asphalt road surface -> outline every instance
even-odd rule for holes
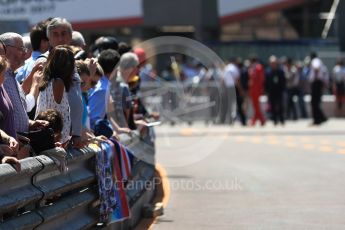
[[[267,127],[244,128],[237,126],[233,127],[209,126],[202,124],[195,124],[191,126],[175,126],[163,125],[157,128],[157,162],[165,168],[170,185],[169,200],[163,216],[159,217],[152,229],[233,229],[237,230],[248,229],[266,230],[275,229],[284,230],[299,229],[303,230],[316,229],[345,229],[345,120],[331,120],[321,127],[308,127],[308,121],[289,122],[285,127],[273,127],[270,123]]]

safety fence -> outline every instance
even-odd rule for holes
[[[154,194],[154,186],[152,182],[154,173],[154,165],[145,162],[137,158],[134,159],[131,182],[140,182],[146,186],[137,186],[125,187],[127,199],[131,210],[131,218],[120,222],[104,224],[98,224],[99,218],[99,201],[97,180],[95,172],[95,152],[92,148],[86,147],[79,150],[73,149],[68,151],[67,164],[68,162],[68,173],[61,173],[58,168],[51,158],[44,155],[28,158],[21,160],[21,171],[17,173],[11,165],[5,164],[0,164],[0,229],[92,229],[96,228],[115,229],[129,229],[137,224],[141,216],[143,206],[150,202]],[[121,134],[120,138],[121,142],[133,151],[140,152],[141,155],[154,155],[154,148],[144,143],[138,136],[130,137]]]

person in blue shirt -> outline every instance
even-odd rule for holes
[[[16,80],[21,83],[28,77],[35,65],[36,60],[44,53],[48,50],[49,46],[49,42],[47,36],[46,30],[47,26],[46,22],[41,22],[34,26],[30,33],[30,38],[33,51],[30,58],[26,60],[24,65],[18,69],[17,73],[16,74]]]
[[[104,119],[106,114],[107,104],[109,98],[109,87],[110,83],[109,79],[112,72],[115,67],[120,60],[120,56],[117,51],[110,49],[102,51],[98,59],[98,62],[102,68],[104,72],[104,76],[102,76],[95,87],[89,91],[88,101],[90,121],[90,125],[91,129],[94,129],[95,124],[97,120]]]

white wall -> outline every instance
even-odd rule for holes
[[[63,17],[72,22],[78,22],[98,20],[134,17],[142,17],[142,11],[141,0],[10,0],[2,0],[0,3],[0,20],[29,20],[29,24],[34,24],[49,17],[57,17],[55,16]]]
[[[49,17],[54,17],[58,16],[67,18],[70,22],[81,22],[97,20],[125,18],[130,17],[143,17],[142,6],[142,0],[0,0],[0,20],[28,20],[30,24],[34,24]],[[218,0],[219,2],[218,6],[220,16],[231,14],[244,11],[276,2],[279,2],[283,0]]]

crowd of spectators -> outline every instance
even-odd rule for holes
[[[158,78],[151,65],[145,62],[145,51],[139,48],[134,50],[126,42],[118,42],[116,38],[103,36],[95,40],[94,44],[86,44],[82,34],[73,30],[71,25],[65,18],[49,18],[34,26],[31,30],[29,39],[11,31],[0,35],[0,153],[1,163],[10,163],[15,165],[16,169],[20,169],[19,160],[39,153],[34,150],[41,149],[34,145],[37,137],[42,142],[48,143],[52,142],[54,146],[66,150],[70,148],[82,148],[99,136],[103,138],[117,137],[122,133],[130,134],[134,130],[139,130],[140,134],[149,141],[152,141],[153,132],[148,125],[148,118],[160,118],[158,113],[149,114],[137,94],[141,81],[163,80],[170,81],[194,81],[196,75],[200,82],[218,81],[222,87],[220,99],[222,103],[218,123],[233,123],[238,117],[242,124],[254,126],[258,120],[263,127],[268,117],[276,124],[284,124],[286,119],[306,118],[311,115],[313,119],[313,125],[319,125],[327,120],[321,108],[321,98],[325,89],[331,89],[336,97],[337,110],[342,110],[345,96],[345,67],[344,60],[339,60],[331,74],[316,53],[310,54],[303,62],[284,57],[280,58],[273,55],[267,60],[268,65],[264,65],[254,56],[247,60],[232,59],[224,66],[211,66],[207,68],[196,62],[182,62],[177,58],[172,57],[170,65]],[[311,95],[311,114],[308,114],[304,98],[307,93]],[[263,112],[259,97],[267,95],[269,106]],[[252,105],[254,116],[247,122],[248,103]],[[233,108],[234,100],[237,100],[237,108]],[[109,118],[107,112],[113,113]]]
[[[316,53],[312,51],[303,61],[297,60],[287,57],[279,57],[272,55],[266,60],[260,60],[257,56],[253,55],[249,58],[245,60],[238,58],[231,58],[223,65],[217,65],[206,67],[192,59],[180,62],[180,58],[176,58],[177,62],[170,65],[161,73],[162,78],[168,81],[177,80],[184,82],[195,82],[195,78],[198,78],[198,82],[217,82],[218,92],[218,97],[213,95],[212,87],[209,87],[208,93],[211,100],[220,101],[213,109],[211,117],[219,118],[213,122],[223,124],[228,123],[232,124],[237,119],[244,125],[254,126],[258,121],[263,127],[270,118],[276,126],[278,123],[285,125],[285,120],[294,120],[312,117],[313,120],[311,125],[319,125],[327,121],[327,119],[322,109],[322,95],[327,94],[334,94],[335,98],[335,116],[341,116],[344,112],[345,88],[345,65],[343,59],[339,59],[332,71],[329,71],[326,66]],[[305,95],[310,95],[310,109],[308,109]],[[267,98],[266,106],[262,106],[262,98],[265,94]]]
[[[66,19],[57,17],[40,22],[31,29],[30,38],[24,38],[19,34],[12,32],[7,32],[0,35],[0,155],[1,163],[9,163],[15,166],[16,170],[20,170],[20,159],[39,154],[51,148],[58,148],[64,152],[70,148],[82,148],[95,140],[107,138],[118,138],[119,134],[125,133],[131,136],[132,130],[138,130],[143,137],[150,134],[147,119],[148,115],[139,114],[139,110],[133,106],[135,98],[131,87],[139,86],[139,60],[137,55],[128,44],[123,42],[119,43],[114,37],[99,37],[94,44],[86,44],[82,34],[73,30],[71,25]],[[107,112],[109,108],[116,116],[107,117]],[[38,139],[41,145],[35,146]],[[91,47],[90,52],[85,47]]]

